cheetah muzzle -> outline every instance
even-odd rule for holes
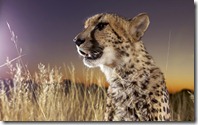
[[[84,51],[82,49],[81,51],[79,47],[79,51],[78,51],[81,56],[82,56],[87,60],[95,60],[101,57],[103,53],[102,51],[103,50],[99,48],[97,52],[97,50],[90,51],[92,50],[88,51]]]

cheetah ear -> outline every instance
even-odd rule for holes
[[[146,31],[148,27],[150,22],[149,19],[148,15],[144,13],[142,13],[138,15],[137,16],[130,20],[129,19],[130,23],[130,28],[129,26],[130,33],[134,39],[138,41],[141,40],[142,36],[143,36],[145,31]]]

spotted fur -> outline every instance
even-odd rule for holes
[[[155,64],[152,58],[146,50],[143,43],[141,39],[150,24],[148,14],[142,13],[132,19],[128,19],[118,16],[114,14],[98,14],[91,17],[86,20],[85,25],[85,29],[76,36],[74,40],[77,46],[78,53],[83,57],[84,64],[89,67],[100,67],[104,73],[109,84],[107,95],[107,99],[106,110],[104,117],[106,121],[169,121],[170,119],[169,96],[163,74],[160,70]]]

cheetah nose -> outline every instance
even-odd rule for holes
[[[77,46],[79,46],[85,42],[85,39],[75,38],[73,39],[75,40],[73,40]]]

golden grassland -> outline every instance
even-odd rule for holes
[[[105,108],[106,89],[92,84],[93,85],[86,86],[80,83],[76,83],[76,80],[74,74],[74,69],[68,68],[71,80],[66,80],[62,81],[62,75],[57,68],[53,69],[46,68],[43,64],[39,64],[39,72],[35,74],[33,81],[31,75],[22,71],[24,69],[18,63],[16,67],[10,66],[12,72],[11,73],[13,76],[13,87],[1,86],[6,89],[1,89],[0,98],[0,119],[4,121],[102,121]],[[84,80],[90,83],[93,82],[86,76]],[[87,71],[87,75],[91,77],[91,72]],[[4,85],[3,83],[0,85]]]
[[[68,67],[67,74],[70,78],[70,80],[62,80],[62,74],[58,68],[51,68],[41,64],[38,65],[38,72],[33,76],[18,63],[14,66],[10,63],[9,65],[10,71],[13,81],[12,86],[4,86],[3,81],[1,81],[0,98],[0,120],[5,121],[103,121],[104,111],[105,113],[106,97],[106,88],[100,86],[105,80],[99,80],[99,86],[95,84],[90,84],[94,82],[92,81],[95,75],[88,69],[84,74],[84,82],[88,82],[88,85],[82,84],[77,82],[75,75],[75,68],[72,66]],[[173,121],[194,121],[194,96],[192,91],[187,90],[183,90],[183,91],[170,95],[170,102],[172,118]]]

